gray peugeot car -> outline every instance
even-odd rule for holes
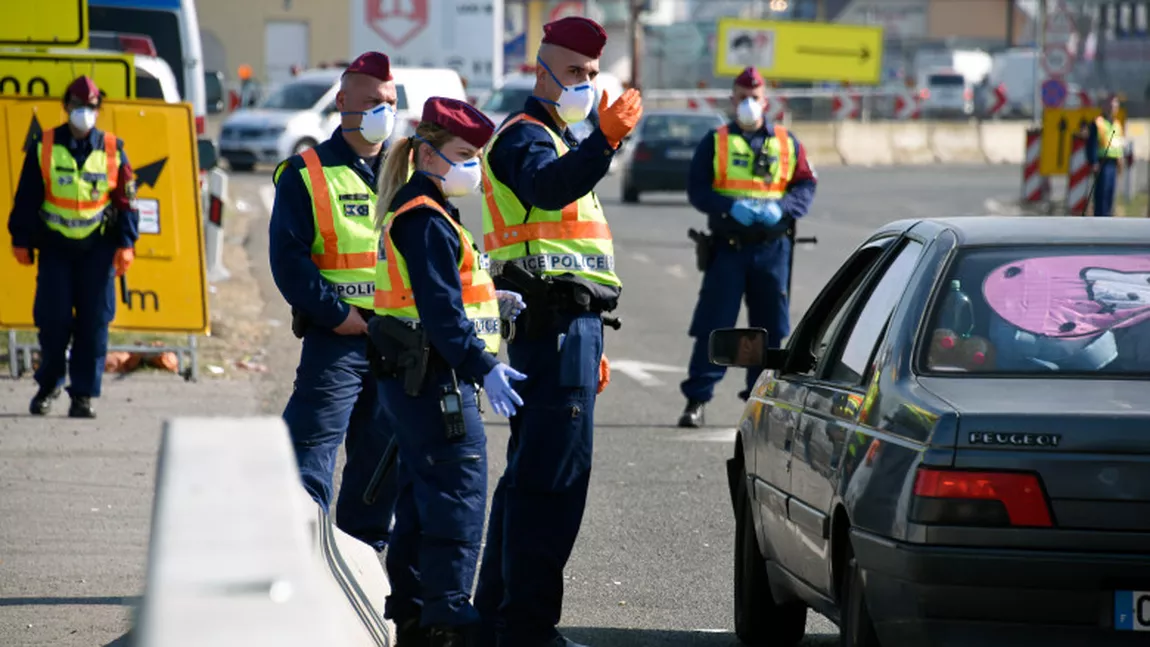
[[[723,366],[765,366],[743,413],[728,471],[736,521],[735,620],[737,636],[748,645],[794,645],[802,640],[808,608],[837,621],[846,647],[1148,644],[1150,611],[1150,221],[1118,218],[1031,217],[897,221],[878,230],[851,254],[796,327],[785,349],[768,349],[762,329],[724,329],[711,336],[711,360]]]

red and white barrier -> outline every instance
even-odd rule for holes
[[[1086,90],[1078,89],[1068,93],[1065,104],[1066,108],[1086,108],[1096,105],[1091,96]]]
[[[1049,195],[1049,180],[1040,174],[1041,140],[1042,130],[1039,128],[1026,130],[1026,141],[1025,156],[1023,166],[1022,191],[1022,203],[1039,203],[1045,201]]]
[[[997,117],[1006,107],[1008,100],[1008,96],[1006,91],[1005,84],[1001,83],[994,88],[993,95],[994,100],[988,110],[987,117]]]
[[[1068,177],[1066,204],[1067,215],[1084,215],[1087,208],[1088,196],[1091,184],[1092,169],[1087,159],[1086,152],[1087,139],[1079,135],[1073,135],[1072,140]]]
[[[208,271],[208,280],[213,283],[227,280],[231,275],[224,265],[222,255],[224,245],[223,210],[227,193],[228,175],[218,168],[213,168],[207,175],[207,191],[202,191],[204,214],[206,264]]]
[[[767,96],[767,104],[764,117],[772,123],[782,123],[785,121],[787,109],[787,100],[784,96]]]
[[[894,101],[894,114],[896,120],[916,120],[920,118],[921,114],[921,97],[911,89],[907,88],[896,95]]]
[[[709,97],[698,98],[688,97],[686,101],[687,108],[691,110],[724,112],[729,99],[724,99]],[[770,123],[779,123],[785,120],[787,106],[785,97],[768,97],[764,116]]]
[[[722,111],[720,99],[712,98],[711,97],[698,99],[694,98],[687,98],[687,107],[691,110],[709,110]]]
[[[856,120],[861,118],[862,108],[862,101],[861,96],[851,93],[845,89],[836,92],[833,98],[832,108],[834,120]]]

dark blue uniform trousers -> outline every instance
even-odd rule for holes
[[[460,384],[466,435],[455,442],[447,439],[440,406],[439,387],[450,383],[450,373],[442,372],[419,397],[406,396],[401,378],[379,381],[379,396],[384,405],[387,423],[394,431],[398,448],[399,497],[396,506],[396,523],[385,562],[393,591],[386,601],[385,616],[399,624],[418,617],[423,627],[474,625],[480,618],[470,600],[483,533],[487,480],[486,437],[474,385]]]
[[[487,541],[476,593],[476,605],[484,619],[484,645],[498,644],[505,647],[530,647],[554,638],[561,613],[563,590],[563,573],[581,525],[590,478],[593,443],[593,417],[603,343],[602,321],[597,314],[561,317],[553,331],[539,340],[516,339],[507,346],[511,365],[528,376],[526,380],[512,383],[525,402],[510,422],[511,434],[507,455],[507,467],[493,495]]]
[[[1113,216],[1113,209],[1118,171],[1117,160],[1105,158],[1100,160],[1099,171],[1095,179],[1094,196],[1094,216],[1099,217],[1108,217]]]
[[[695,340],[688,370],[688,377],[681,385],[681,391],[686,398],[706,403],[712,399],[715,386],[724,375],[727,368],[710,364],[708,350],[710,334],[716,329],[732,327],[737,324],[741,301],[746,298],[749,326],[768,330],[770,347],[777,348],[790,331],[787,288],[788,284],[790,241],[784,237],[771,242],[738,248],[726,243],[718,243],[710,264],[705,273],[689,332]],[[752,368],[747,370],[745,391],[740,395],[746,398],[763,369]]]
[[[48,246],[39,250],[37,284],[33,309],[33,320],[39,331],[41,363],[34,377],[42,388],[55,389],[63,385],[66,372],[70,377],[69,394],[74,397],[100,397],[108,341],[108,327],[115,314],[116,301],[113,262],[116,247],[103,239],[95,241],[88,249],[61,248]],[[70,357],[67,350],[70,342],[72,347]]]
[[[375,503],[369,506],[362,502],[363,494],[392,436],[391,428],[384,422],[374,376],[369,368],[366,336],[345,336],[312,326],[305,334],[293,392],[282,416],[289,429],[304,487],[313,499],[328,511],[332,497],[332,480],[339,446],[346,441],[346,460],[335,514],[336,525],[343,531],[381,551],[386,546],[396,493],[396,477],[393,471],[381,488]]]

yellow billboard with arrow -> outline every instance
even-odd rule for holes
[[[822,81],[848,82],[860,85],[878,85],[882,77],[883,32],[881,27],[724,18],[718,21],[716,39],[715,70],[716,76],[736,76],[749,66],[755,66],[768,80],[817,82]]]

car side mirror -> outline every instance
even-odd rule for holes
[[[760,328],[730,328],[714,330],[709,337],[709,356],[711,363],[721,366],[775,369],[782,369],[785,364],[788,354],[786,350],[768,348],[768,332]]]
[[[215,142],[209,139],[198,139],[198,157],[200,170],[205,171],[212,169],[218,164],[218,151]]]

